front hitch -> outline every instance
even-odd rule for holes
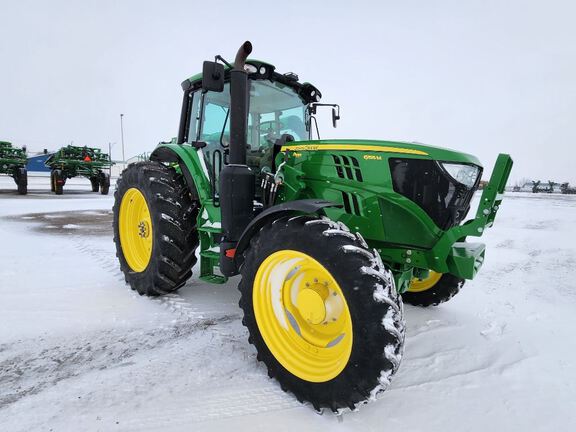
[[[480,269],[484,260],[485,246],[481,243],[470,243],[465,241],[468,236],[480,237],[486,229],[492,226],[497,213],[502,201],[505,189],[513,164],[511,157],[507,154],[499,154],[489,182],[484,189],[478,207],[475,218],[467,221],[461,225],[453,227],[446,231],[428,254],[429,268],[442,273],[450,273],[466,279],[472,279]]]

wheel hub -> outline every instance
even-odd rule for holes
[[[138,234],[141,238],[145,239],[149,237],[150,230],[149,223],[143,220],[139,222],[138,227]]]
[[[123,195],[120,207],[119,216],[119,232],[122,251],[127,263],[134,272],[143,272],[147,267],[151,258],[153,246],[153,227],[149,208],[145,197],[139,189],[135,188],[130,188]]]
[[[317,325],[325,321],[326,315],[326,308],[323,297],[316,290],[306,288],[299,292],[297,298],[297,307],[301,316],[311,324]]]

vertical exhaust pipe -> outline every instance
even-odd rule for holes
[[[234,258],[236,245],[244,230],[253,218],[253,202],[255,195],[255,175],[246,164],[247,141],[246,137],[248,117],[249,97],[249,90],[248,75],[244,68],[246,60],[252,49],[251,43],[247,40],[239,49],[235,58],[234,67],[230,72],[230,130],[229,163],[223,167],[219,178],[222,236],[222,240],[220,244],[220,270],[226,276],[232,276],[238,274]]]
[[[230,164],[246,164],[246,132],[247,128],[249,95],[248,80],[248,74],[244,69],[246,60],[252,49],[252,44],[247,40],[239,49],[235,58],[234,67],[230,73],[230,97],[231,101],[230,114],[230,139],[229,156]]]

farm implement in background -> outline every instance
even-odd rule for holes
[[[90,180],[93,192],[100,192],[104,195],[109,194],[110,182],[110,173],[103,170],[110,170],[112,163],[108,154],[104,153],[99,148],[84,147],[68,145],[49,156],[45,163],[51,170],[51,190],[58,195],[63,194],[63,188],[67,179],[79,176],[85,177]]]
[[[17,186],[17,190],[19,194],[23,195],[27,194],[27,171],[26,166],[27,162],[26,147],[18,148],[13,146],[12,143],[4,141],[0,141],[0,174],[5,174],[11,176],[14,180]]]

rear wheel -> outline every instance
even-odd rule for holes
[[[465,280],[448,273],[438,273],[430,270],[428,277],[422,279],[414,278],[411,282],[409,289],[402,295],[404,302],[412,305],[425,307],[432,306],[436,306],[449,300],[458,293],[464,284]]]
[[[196,219],[198,211],[198,203],[185,183],[183,176],[177,173],[174,169],[155,162],[144,162],[129,165],[118,180],[113,211],[114,240],[119,261],[127,283],[135,290],[143,295],[157,296],[175,291],[185,284],[192,274],[191,269],[196,262],[195,251],[198,245],[198,235],[196,229]]]
[[[355,409],[359,405],[377,397],[389,385],[391,377],[398,369],[403,350],[404,326],[402,303],[396,291],[392,276],[375,253],[369,249],[361,238],[349,232],[342,224],[309,216],[278,219],[263,228],[252,240],[241,269],[242,279],[239,286],[241,293],[240,305],[244,312],[243,322],[249,330],[249,340],[257,349],[258,359],[266,364],[269,376],[276,378],[284,391],[290,391],[302,402],[309,402],[318,410],[329,408],[336,412],[346,409]]]

